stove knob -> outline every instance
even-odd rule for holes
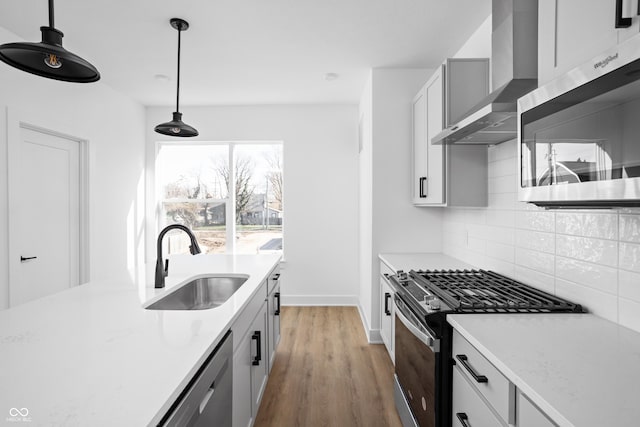
[[[440,304],[440,300],[436,298],[434,298],[430,300],[428,304],[430,309],[435,311],[440,310],[441,306]]]

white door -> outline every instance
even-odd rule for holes
[[[9,210],[10,260],[9,297],[10,307],[66,289],[79,284],[79,245],[80,237],[79,214],[80,148],[77,141],[20,126],[19,141],[10,141],[9,176],[10,203]]]

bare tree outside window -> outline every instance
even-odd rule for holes
[[[255,187],[252,183],[254,169],[254,165],[251,158],[241,155],[237,155],[234,161],[234,173],[236,186],[235,189],[236,204],[235,208],[236,218],[236,222],[240,223],[241,214],[244,213],[254,193]],[[229,188],[230,182],[230,174],[228,162],[218,159],[214,168],[216,173],[223,179],[227,188]]]

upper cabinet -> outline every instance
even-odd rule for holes
[[[431,139],[448,125],[456,122],[484,97],[489,93],[489,59],[471,58],[451,58],[438,68],[432,76],[414,97],[412,106],[413,118],[413,156],[412,201],[415,206],[487,206],[487,146],[473,146],[455,147],[431,144]]]
[[[624,41],[640,32],[640,16],[638,16],[638,0],[614,0],[610,1],[594,0],[586,2],[582,0],[547,0],[538,2],[539,25],[538,30],[538,81],[541,86],[596,56],[601,52]]]

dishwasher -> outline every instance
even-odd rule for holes
[[[194,377],[159,424],[160,426],[199,427],[209,426],[232,427],[232,391],[233,335],[230,329],[223,339],[216,347],[200,368]]]

